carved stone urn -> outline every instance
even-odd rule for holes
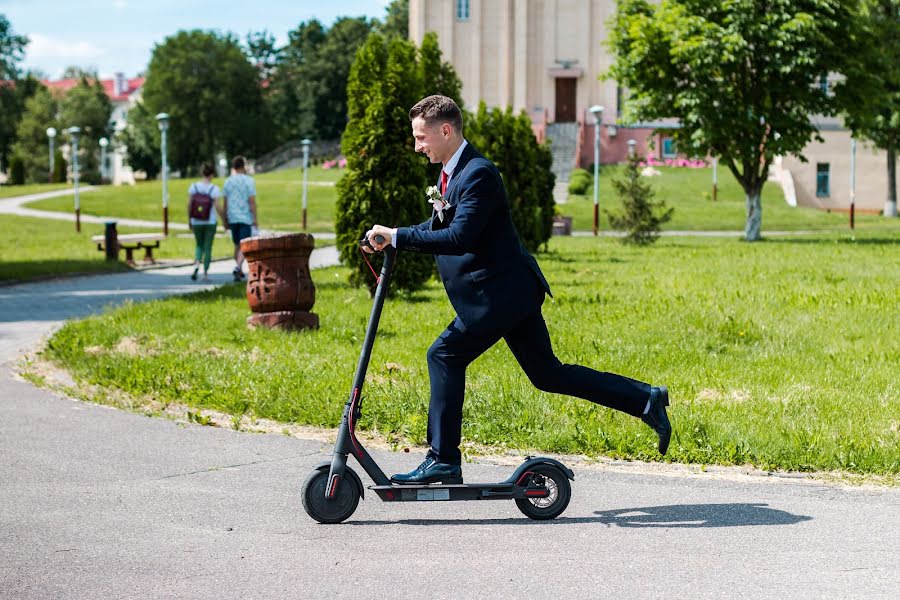
[[[309,258],[314,246],[314,238],[311,234],[299,233],[249,237],[241,241],[241,250],[248,262],[249,272],[246,293],[252,315],[247,318],[248,327],[254,328],[259,326],[292,330],[319,327],[319,317],[310,311],[315,301],[315,288],[310,275]]]

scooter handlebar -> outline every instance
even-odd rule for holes
[[[367,246],[374,249],[369,241],[367,237],[364,237],[359,243],[361,247]],[[379,234],[375,234],[375,241],[381,245],[385,240],[383,236]]]

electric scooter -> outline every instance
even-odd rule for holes
[[[356,437],[355,429],[362,413],[362,389],[396,256],[396,248],[389,246],[384,249],[385,257],[378,281],[361,353],[348,400],[345,405],[332,458],[317,465],[302,486],[302,504],[309,516],[320,523],[333,524],[343,522],[353,514],[364,495],[363,484],[359,476],[347,463],[349,454],[353,456],[375,484],[368,487],[386,502],[417,502],[483,500],[514,500],[519,510],[531,519],[540,520],[554,519],[566,509],[571,497],[571,482],[575,474],[558,460],[542,457],[529,457],[504,481],[496,483],[402,485],[391,482]],[[368,240],[362,239],[360,246],[369,246]],[[380,244],[384,240],[379,236],[375,238]]]

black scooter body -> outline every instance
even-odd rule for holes
[[[331,461],[324,461],[316,466],[305,482],[303,490],[303,505],[309,515],[321,523],[338,523],[350,517],[364,493],[362,480],[347,464],[348,456],[353,455],[375,484],[368,487],[385,502],[402,502],[484,500],[515,500],[520,510],[528,517],[540,520],[555,518],[565,510],[571,495],[569,480],[574,480],[574,473],[559,461],[544,457],[528,457],[507,480],[497,483],[485,483],[402,485],[392,483],[371,457],[356,436],[355,427],[361,415],[361,392],[397,251],[390,246],[384,249],[385,256],[362,349],[349,399],[346,403]]]

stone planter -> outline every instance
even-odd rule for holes
[[[249,305],[253,314],[246,320],[249,328],[260,326],[293,330],[319,327],[318,316],[310,311],[315,301],[315,288],[310,276],[309,258],[314,246],[313,235],[301,233],[273,236],[257,236],[244,239],[241,243],[241,250],[248,262],[249,272],[246,292]]]

